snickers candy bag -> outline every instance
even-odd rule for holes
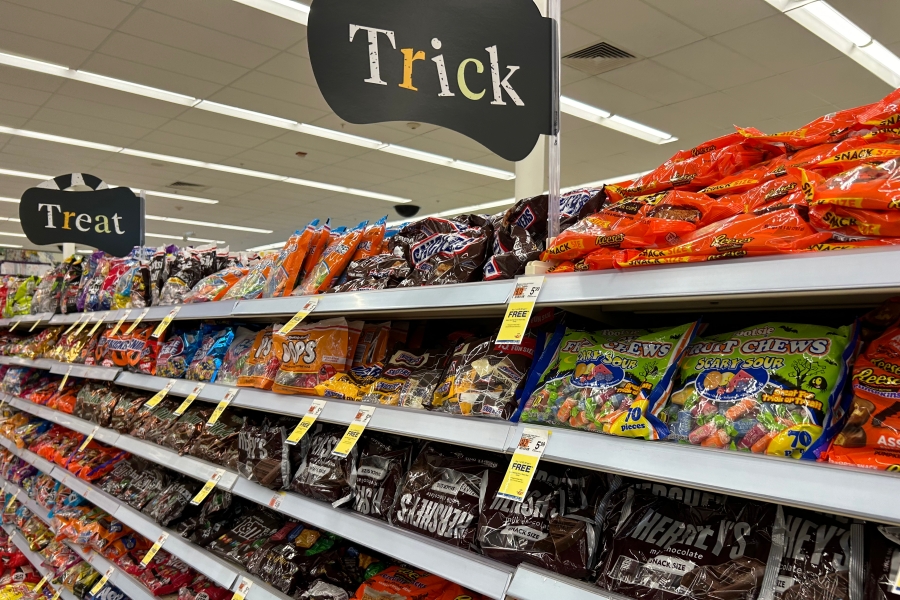
[[[434,445],[427,445],[420,453],[404,480],[400,495],[391,517],[392,524],[463,548],[474,547],[487,479],[488,471],[499,468],[499,464],[488,457],[470,450],[456,451]]]
[[[413,447],[410,441],[394,436],[371,434],[360,441],[358,445],[361,449],[356,479],[353,491],[353,510],[362,514],[386,520],[398,496],[403,477],[409,468],[412,458]]]
[[[504,214],[502,227],[516,226],[525,230],[530,236],[532,240],[542,244],[547,237],[548,195],[545,194],[520,200]],[[567,192],[560,197],[560,231],[565,230],[579,220],[598,211],[605,202],[605,193],[601,190],[588,188]]]
[[[400,248],[412,267],[411,273],[399,286],[404,287],[461,283],[478,280],[487,254],[493,227],[486,218],[476,215],[461,215],[450,220],[433,217],[426,218],[407,225],[393,238],[394,248]]]
[[[883,525],[868,524],[865,533],[866,537],[868,558],[865,581],[865,600],[894,600],[900,592],[900,527]]]
[[[501,471],[488,472],[485,502],[479,521],[478,541],[485,555],[515,566],[524,562],[570,577],[583,578],[589,575],[597,546],[598,530],[592,518],[580,516],[577,512],[590,492],[584,488],[592,474],[571,478],[567,485],[565,468],[554,465],[541,466],[536,472],[524,500],[520,503],[497,495],[504,475]],[[574,513],[567,516],[565,506],[571,493]]]
[[[784,550],[775,588],[775,598],[781,600],[855,600],[862,599],[864,559],[864,524],[846,518],[785,507],[784,512],[785,533]],[[851,582],[857,589],[851,592]]]
[[[653,494],[629,486],[614,494],[612,505],[621,504],[621,508],[614,508],[619,517],[606,522],[606,553],[597,583],[606,590],[640,600],[668,600],[678,598],[710,598],[750,600],[771,596],[779,568],[782,551],[780,536],[772,536],[776,521],[782,521],[780,507],[726,497],[721,505],[712,504],[708,507],[692,506],[683,501]]]
[[[344,458],[332,453],[342,438],[345,428],[336,425],[316,424],[311,432],[303,438],[305,452],[290,485],[290,489],[308,497],[332,503],[335,507],[343,505],[351,500],[353,487],[357,477],[356,462],[359,445],[354,446],[350,453]]]

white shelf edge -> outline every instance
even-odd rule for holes
[[[335,509],[328,504],[288,492],[284,496],[278,511],[362,545],[418,567],[492,598],[502,599],[513,570],[510,566],[483,557],[477,554],[442,543],[406,530],[393,527],[384,522],[362,516],[347,510]],[[240,477],[232,490],[234,494],[266,506],[276,492]]]
[[[43,576],[49,575],[47,585],[56,590],[60,590],[60,597],[66,600],[78,600],[73,593],[62,586],[50,583],[49,579],[53,577],[53,572],[48,568],[44,566],[44,561],[38,552],[31,550],[27,541],[22,533],[13,525],[10,524],[2,526],[10,538],[20,551],[24,554],[31,565]]]
[[[102,575],[112,566],[116,568],[109,579],[110,583],[118,588],[132,600],[156,600],[153,593],[132,576],[95,551],[85,550],[72,541],[67,541],[66,545],[80,556]]]
[[[567,600],[628,600],[623,596],[610,592],[589,583],[561,576],[552,572],[525,564],[520,564],[516,569],[507,592],[508,596],[517,600],[544,600],[560,598]]]
[[[50,369],[50,373],[58,375],[63,375],[68,372],[71,377],[77,377],[112,382],[118,375],[121,369],[117,367],[94,366],[75,363],[69,363],[55,362]]]

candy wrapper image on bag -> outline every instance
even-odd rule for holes
[[[796,458],[815,459],[822,454],[835,429],[834,415],[843,393],[855,342],[854,327],[829,328],[820,326],[779,323],[766,323],[746,330],[697,340],[688,350],[680,368],[668,408],[670,439],[692,444]]]

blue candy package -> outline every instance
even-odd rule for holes
[[[234,338],[234,333],[232,327],[226,325],[204,324],[200,330],[200,345],[186,373],[186,378],[190,380],[211,382],[215,381],[227,350]]]

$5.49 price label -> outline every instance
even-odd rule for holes
[[[162,401],[175,385],[177,381],[176,379],[170,379],[164,388],[156,393],[155,395],[145,402],[145,405],[151,408],[155,407],[162,402]]]
[[[376,406],[360,406],[354,419],[341,439],[331,454],[342,457],[346,457],[354,447],[372,416],[375,411]]]
[[[311,405],[307,413],[301,420],[286,440],[287,443],[293,445],[300,441],[314,423],[326,405],[326,401],[322,400],[314,400]]]
[[[162,334],[178,313],[181,307],[179,306],[172,309],[163,319],[157,326],[152,333],[151,337],[154,339],[158,339]]]
[[[197,384],[191,392],[185,399],[176,409],[173,414],[180,416],[187,410],[205,386],[205,382],[202,382]]]
[[[519,344],[523,338],[536,302],[541,290],[544,280],[544,276],[527,276],[517,278],[513,292],[508,304],[504,318],[495,343],[500,344]]]
[[[549,436],[549,431],[529,428],[525,428],[512,458],[497,495],[518,502],[522,502],[526,496],[540,459],[546,447]]]

